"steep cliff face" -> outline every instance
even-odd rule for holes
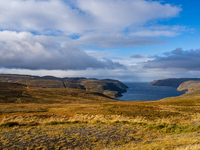
[[[183,91],[187,93],[192,93],[198,91],[200,91],[200,81],[187,81],[183,83],[176,89],[179,91]]]
[[[87,79],[82,77],[80,78],[59,78],[51,76],[47,76],[41,77],[37,76],[19,75],[4,74],[0,74],[0,82],[4,82],[15,83],[23,84],[27,86],[37,87],[48,88],[59,88],[76,89],[80,89],[96,93],[101,93],[107,96],[112,97],[116,97],[121,96],[122,93],[126,92],[126,88],[128,88],[126,85],[121,82],[117,80],[107,79],[102,80],[94,79]]]
[[[179,87],[180,84],[184,82],[192,80],[195,81],[200,81],[200,78],[171,78],[167,79],[164,79],[156,80],[150,83],[153,85],[162,86],[168,86]]]

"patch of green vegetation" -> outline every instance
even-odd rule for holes
[[[157,132],[166,133],[180,133],[178,134],[185,132],[190,132],[196,130],[194,131],[198,131],[200,129],[196,127],[195,128],[195,129],[193,127],[189,126],[185,126],[174,124],[169,124],[165,123],[163,124],[152,124],[148,125],[148,130],[153,130]]]

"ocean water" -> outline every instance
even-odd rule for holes
[[[130,88],[128,88],[126,93],[122,93],[123,96],[121,97],[116,98],[116,99],[126,101],[150,101],[159,100],[163,98],[169,97],[173,97],[178,96],[184,94],[184,92],[181,92],[177,91],[177,88],[168,86],[158,86],[152,85],[149,83],[124,83]]]

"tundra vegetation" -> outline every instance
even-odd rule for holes
[[[0,82],[0,149],[38,149],[42,150],[49,149],[74,149],[72,150],[94,149],[113,150],[111,149],[127,150],[131,149],[142,150],[148,149],[155,150],[167,150],[172,149],[183,150],[194,150],[200,148],[200,87],[195,84],[195,88],[183,95],[176,97],[167,98],[157,101],[143,101],[129,102],[119,101],[104,95],[100,93],[89,91],[82,89],[50,88],[34,87],[16,83],[4,82]]]

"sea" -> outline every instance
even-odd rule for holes
[[[121,97],[116,98],[116,99],[124,101],[154,101],[162,99],[168,97],[172,97],[179,96],[185,93],[183,92],[177,91],[177,89],[176,87],[164,86],[156,86],[149,83],[134,83],[126,82],[128,83],[124,83],[130,88],[128,88],[126,93],[122,93],[123,96]]]

